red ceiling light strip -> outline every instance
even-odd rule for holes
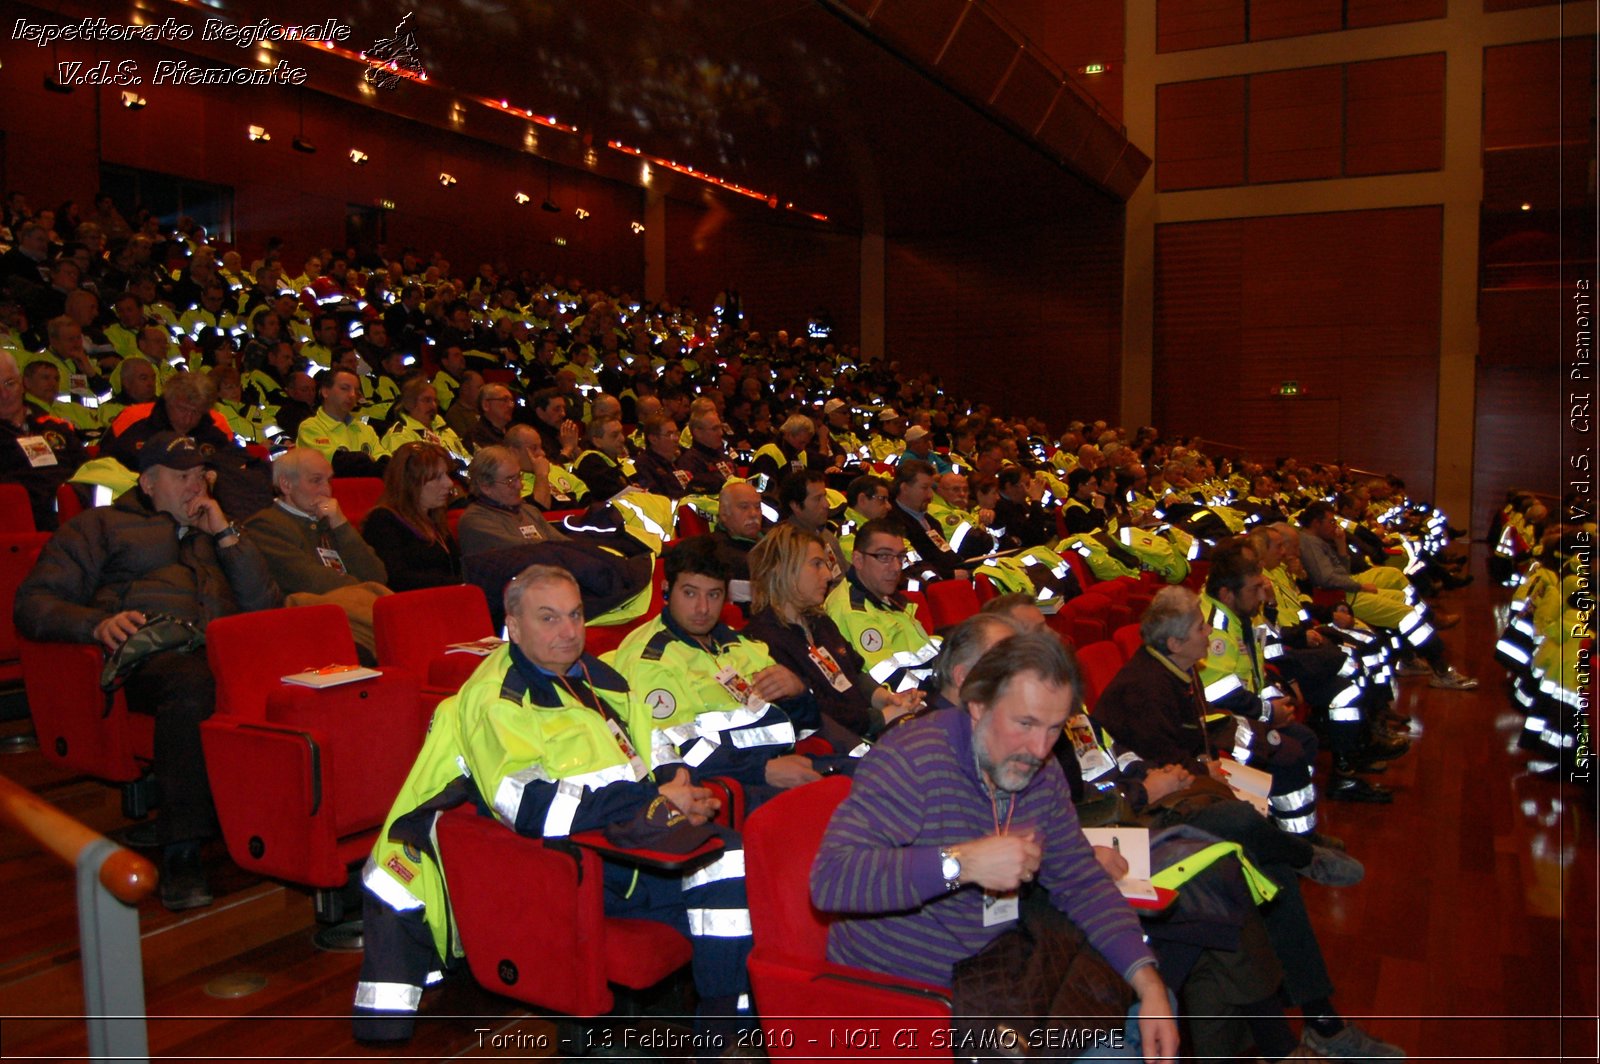
[[[828,222],[828,215],[797,209],[793,203],[782,204],[778,196],[764,193],[695,169],[694,167],[649,154],[616,140],[607,140],[607,146],[612,149],[641,159],[657,167],[669,170],[706,183],[721,189],[762,202],[775,209],[781,206],[788,210],[822,222]]]
[[[664,158],[650,155],[615,140],[608,140],[608,147],[721,189],[762,202],[775,209],[780,207],[820,222],[829,222],[828,215],[797,209],[793,203],[782,203],[778,196],[761,192]],[[509,115],[554,130],[575,135],[580,132],[577,126],[559,121],[555,116],[538,114],[531,109],[514,107],[508,100],[468,95],[466,97],[493,112]],[[339,46],[331,41],[315,41],[295,39],[275,43],[302,45],[320,52],[332,54],[365,67],[373,62],[359,51]],[[413,72],[395,63],[384,64],[386,72],[414,82],[429,83],[427,72]],[[191,0],[175,0],[181,4],[189,4]]]

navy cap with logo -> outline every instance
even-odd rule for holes
[[[152,435],[139,450],[139,472],[144,472],[156,466],[179,470],[187,470],[204,465],[206,459],[194,439],[171,431],[162,431]]]

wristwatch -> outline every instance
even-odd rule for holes
[[[954,848],[945,847],[938,850],[941,861],[941,874],[944,880],[947,890],[953,891],[959,888],[962,869],[958,854]]]
[[[242,529],[236,522],[231,522],[221,530],[213,534],[215,540],[219,541],[231,536],[237,539],[242,538]]]

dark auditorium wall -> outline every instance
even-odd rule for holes
[[[282,87],[144,87],[149,106],[134,112],[119,106],[119,89],[101,88],[100,160],[233,187],[236,240],[249,261],[272,235],[283,237],[286,261],[297,268],[304,255],[322,246],[343,246],[345,205],[395,202],[388,218],[388,244],[442,251],[465,275],[475,273],[478,259],[488,257],[640,290],[644,275],[644,241],[628,227],[643,211],[643,190],[568,170],[555,171],[554,198],[568,210],[558,217],[537,209],[547,189],[544,165],[532,156],[346,104],[314,92],[304,92],[304,136],[320,149],[313,156],[292,151],[291,142],[300,128],[299,93]],[[98,183],[94,90],[81,87],[68,96],[39,91],[52,57],[47,49],[10,49],[0,74],[0,127],[6,136],[7,184],[24,192],[37,208],[71,198],[89,206]],[[271,142],[251,144],[245,132],[253,123],[269,130]],[[129,55],[184,58],[181,54],[119,45]],[[371,161],[358,168],[346,158],[352,145],[367,153]],[[437,182],[441,170],[457,176],[458,184],[447,190]],[[580,224],[570,211],[581,203],[592,216]],[[525,190],[533,202],[518,208],[511,197]],[[61,48],[61,59],[87,58]],[[557,234],[568,238],[565,248],[551,243]]]
[[[672,200],[667,203],[666,273],[667,297],[674,303],[686,296],[699,311],[710,307],[713,297],[730,287],[738,290],[748,327],[763,332],[801,327],[814,312],[825,312],[833,320],[840,342],[859,343],[861,303],[861,243],[857,236],[769,218],[767,208],[730,210],[714,202],[690,203]]]
[[[1442,213],[1437,207],[1180,223],[1158,227],[1156,252],[1155,419],[1163,428],[1245,446],[1254,454],[1344,460],[1359,468],[1398,473],[1426,496],[1433,488],[1436,389],[1439,370]],[[1300,397],[1283,399],[1275,394],[1285,380],[1299,381]]]
[[[1113,123],[1121,125],[1123,109],[1124,43],[1125,20],[1122,3],[1105,0],[987,0],[987,5],[1057,63],[1104,108]],[[1085,71],[1092,64],[1104,68],[1093,75]]]
[[[1123,222],[1120,208],[1108,207],[1096,214],[1086,211],[1069,222],[888,240],[886,255],[885,344],[890,357],[928,367],[954,393],[994,404],[997,410],[1038,414],[1057,426],[1069,418],[1093,419],[1110,415],[1118,408]]]

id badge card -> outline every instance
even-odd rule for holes
[[[730,666],[725,666],[715,674],[716,681],[740,704],[752,709],[758,709],[764,706],[765,702],[757,693],[749,681],[740,675],[737,670]]]
[[[32,468],[38,468],[56,466],[58,461],[54,451],[43,436],[26,436],[18,438],[18,443]]]
[[[728,586],[728,599],[737,604],[746,604],[753,600],[751,581],[736,579],[731,579]]]
[[[68,389],[71,394],[79,396],[92,396],[87,375],[79,373],[73,373],[68,376]]]
[[[679,483],[680,487],[687,488],[692,478],[688,472],[680,469],[674,469],[673,474],[675,478]]]
[[[520,526],[519,531],[523,538],[530,541],[539,541],[541,538],[541,533],[538,526],[531,524]]]
[[[939,530],[930,524],[927,530],[927,534],[930,540],[936,548],[942,551],[949,551],[949,546],[948,541],[944,538]]]
[[[1012,923],[1018,920],[1020,915],[1019,896],[1016,891],[1000,894],[985,891],[983,897],[983,927],[990,927]]]
[[[630,767],[633,771],[635,779],[642,779],[647,773],[645,766],[629,739],[616,721],[607,718],[606,723],[620,749],[628,759]]]
[[[344,574],[347,570],[338,551],[331,548],[319,547],[317,553],[323,565]]]
[[[836,690],[843,692],[851,686],[849,679],[843,672],[837,661],[826,648],[812,644],[808,649],[808,654],[811,659]]]

